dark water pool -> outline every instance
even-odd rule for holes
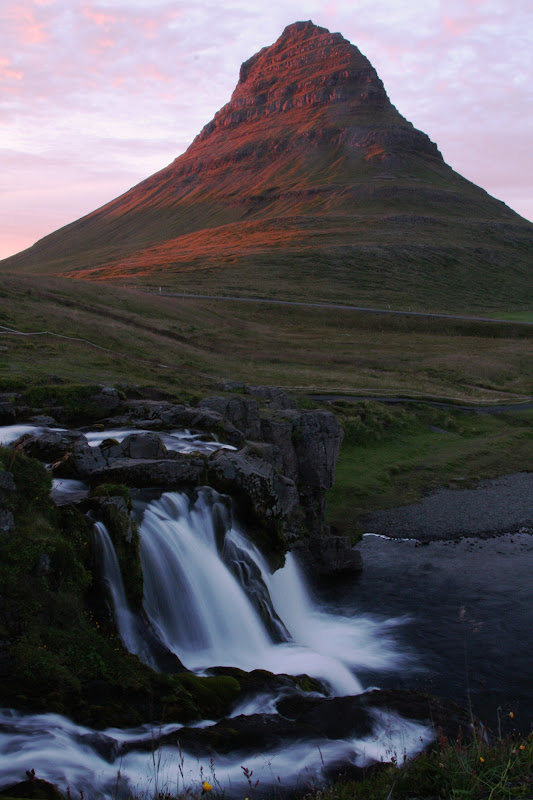
[[[359,547],[364,561],[364,571],[356,582],[328,591],[326,599],[346,613],[363,612],[387,617],[407,615],[408,620],[396,629],[396,636],[402,648],[413,652],[415,668],[387,676],[362,676],[368,683],[423,690],[451,698],[463,705],[470,703],[474,711],[491,730],[498,732],[498,715],[505,731],[515,728],[526,734],[533,729],[533,535],[520,533],[504,535],[484,540],[467,538],[452,542],[433,542],[426,546],[419,546],[413,541],[384,539],[376,536],[365,536]]]

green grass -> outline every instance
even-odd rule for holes
[[[521,471],[533,470],[533,410],[494,415],[479,415],[421,407],[411,407],[407,410],[396,407],[385,407],[378,404],[341,402],[334,405],[346,431],[336,468],[335,485],[327,494],[327,521],[340,532],[356,538],[362,533],[360,519],[373,511],[417,501],[427,491],[461,480],[461,486],[472,486],[480,479]],[[432,431],[429,426],[439,428],[442,432]]]
[[[460,741],[450,743],[442,734],[433,749],[402,765],[399,754],[400,766],[369,767],[367,777],[359,781],[339,781],[329,788],[316,790],[306,795],[306,800],[417,800],[510,800],[514,798],[531,798],[533,789],[533,736],[523,739],[509,735],[491,745],[484,743],[479,731],[471,744],[465,744]]]
[[[58,335],[19,336],[0,331],[0,389],[16,391],[26,387],[84,383],[123,384],[155,387],[184,398],[212,393],[223,380],[240,380],[247,383],[278,385],[304,395],[312,391],[391,394],[435,397],[466,402],[511,401],[533,395],[533,327],[396,317],[308,308],[172,298],[88,283],[46,278],[4,277],[0,282],[4,300],[0,314],[0,325],[33,334],[46,330]]]

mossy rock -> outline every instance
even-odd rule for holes
[[[234,677],[222,675],[209,677],[200,677],[188,672],[175,676],[180,685],[189,692],[200,712],[202,717],[212,718],[221,717],[228,713],[230,706],[237,698],[241,691],[241,686],[238,680]]]

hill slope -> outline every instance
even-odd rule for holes
[[[306,21],[288,26],[275,44],[260,51],[241,66],[240,80],[230,100],[176,161],[102,208],[48,236],[29,249],[2,262],[2,269],[47,273],[92,280],[126,280],[176,288],[315,299],[319,298],[440,309],[519,307],[533,300],[533,225],[450,169],[431,140],[405,120],[390,102],[375,70],[364,56],[338,33],[333,34]]]

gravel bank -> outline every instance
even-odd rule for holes
[[[424,541],[455,539],[465,536],[485,537],[502,533],[516,532],[522,528],[533,529],[533,473],[519,473],[481,482],[475,489],[440,489],[430,494],[418,503],[373,513],[361,521],[365,531],[398,538],[414,538]]]

